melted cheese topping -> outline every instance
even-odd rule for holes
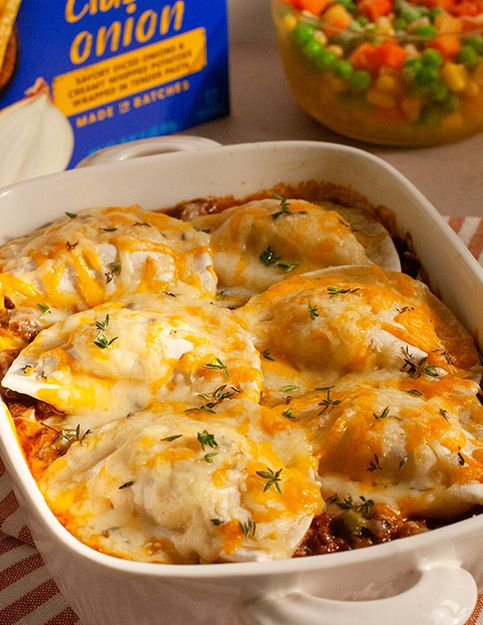
[[[272,405],[281,399],[280,389],[288,383],[302,388],[331,384],[340,376],[351,371],[363,371],[390,368],[397,369],[416,367],[416,372],[428,371],[437,376],[463,369],[462,375],[468,375],[467,369],[477,369],[479,363],[478,354],[470,337],[461,325],[423,283],[401,273],[387,272],[376,265],[366,267],[350,267],[332,268],[292,278],[273,286],[237,311],[237,316],[253,335],[256,347],[263,353],[268,350],[273,360],[262,358],[265,383],[265,400]]]
[[[218,394],[229,393],[231,397],[247,397],[256,402],[260,398],[261,377],[259,356],[249,337],[228,311],[205,304],[202,300],[168,294],[154,295],[138,295],[116,303],[110,302],[71,316],[43,331],[20,354],[11,366],[2,383],[5,387],[41,400],[67,415],[61,418],[64,428],[79,423],[86,429],[144,409],[155,401],[171,398],[192,397],[193,406],[210,404],[217,399],[212,396],[219,388],[225,386]],[[58,423],[59,419],[53,419],[48,424]]]
[[[41,400],[59,412],[42,419],[42,406],[27,408],[14,421],[23,449],[44,496],[59,520],[78,538],[95,549],[121,557],[145,561],[179,563],[258,560],[290,557],[323,506],[322,497],[361,497],[387,503],[405,515],[447,517],[483,503],[483,409],[477,397],[481,369],[476,348],[464,328],[423,283],[377,265],[398,269],[386,230],[358,210],[298,201],[263,200],[195,220],[197,227],[211,229],[211,236],[175,219],[135,207],[92,210],[70,216],[0,248],[0,292],[12,324],[30,320],[43,328],[33,342],[22,350],[1,382],[4,387]],[[11,328],[0,331],[0,347],[9,357],[24,344]],[[218,306],[213,303],[218,275],[228,298]],[[221,306],[240,304],[262,290],[235,313]]]
[[[288,277],[329,266],[354,264],[359,265],[370,264],[372,260],[391,269],[400,270],[399,258],[389,235],[382,225],[368,214],[358,209],[349,209],[326,202],[318,205],[301,200],[288,200],[264,199],[231,208],[220,213],[201,217],[194,220],[195,225],[210,232],[214,256],[214,266],[219,279],[219,285],[230,304],[240,304],[247,300],[250,295],[261,292],[273,284]],[[354,223],[356,232],[352,232],[351,219]]]
[[[110,300],[115,301],[129,293],[171,291],[204,297],[213,297],[216,289],[216,278],[213,271],[208,236],[204,233],[198,232],[190,225],[161,213],[146,211],[137,206],[127,208],[112,208],[87,210],[61,219],[26,236],[10,241],[0,249],[0,302],[7,296],[16,307],[29,307],[34,318],[42,317],[44,326],[55,322],[61,313],[68,314],[93,307]],[[39,305],[49,308],[43,313]]]
[[[483,450],[483,407],[476,397],[479,387],[475,382],[448,375],[443,378],[413,379],[406,375],[380,371],[372,374],[352,374],[338,379],[332,387],[308,393],[289,402],[292,419],[301,424],[307,432],[319,461],[319,474],[325,498],[337,493],[342,499],[348,495],[356,499],[362,495],[388,504],[402,511],[403,515],[450,516],[460,513],[483,500],[483,465],[481,461]],[[287,404],[274,408],[280,414],[287,410]]]
[[[315,475],[315,465],[303,430],[274,414],[252,402],[236,400],[218,407],[216,415],[201,412],[188,416],[186,412],[187,403],[165,402],[146,412],[107,425],[72,446],[67,454],[53,463],[40,479],[40,486],[53,510],[72,533],[91,546],[121,557],[147,561],[186,563],[255,560],[290,557],[309,526],[313,515],[322,510],[322,501]],[[278,480],[267,487],[269,480],[256,472],[278,471]]]

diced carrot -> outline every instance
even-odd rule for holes
[[[456,35],[442,35],[437,37],[432,41],[428,42],[426,46],[437,49],[445,58],[451,58],[455,56],[460,50],[461,46],[459,37]]]
[[[386,40],[378,49],[378,54],[381,65],[388,66],[394,68],[398,68],[402,67],[406,59],[407,54],[406,50],[395,41],[393,40]]]
[[[376,74],[381,64],[379,56],[379,48],[373,44],[368,42],[364,42],[357,47],[350,56],[349,60],[355,69],[368,71],[372,74]]]
[[[324,30],[327,35],[333,35],[341,32],[347,29],[353,19],[350,13],[340,4],[333,4],[322,14],[322,19],[324,23]]]
[[[325,10],[329,3],[328,0],[299,0],[300,8],[309,12],[315,15],[319,15]]]
[[[474,17],[478,16],[480,12],[479,8],[475,2],[468,2],[467,0],[462,2],[451,7],[451,14],[459,16],[467,16]]]
[[[371,21],[375,21],[377,18],[382,17],[387,15],[391,12],[392,8],[392,4],[391,0],[360,0],[358,3],[358,7],[360,11],[364,13]]]
[[[454,35],[462,31],[462,25],[460,20],[446,13],[440,15],[436,16],[434,23],[437,30],[438,34],[443,35]]]

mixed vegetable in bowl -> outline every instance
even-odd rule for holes
[[[282,58],[289,81],[298,102],[308,113],[330,128],[352,137],[383,144],[406,145],[436,144],[455,140],[483,129],[483,3],[479,0],[420,0],[413,2],[402,0],[273,0],[274,16]]]

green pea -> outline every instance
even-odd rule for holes
[[[460,101],[459,98],[455,95],[450,93],[447,97],[442,103],[443,109],[448,112],[452,112],[457,111],[460,105]]]
[[[437,16],[443,13],[443,10],[439,7],[432,7],[434,8],[430,8],[428,12],[428,16],[432,22],[433,21],[434,21]]]
[[[438,50],[430,48],[426,48],[422,54],[421,59],[423,64],[431,66],[438,67],[443,63],[443,59],[442,55]]]
[[[343,512],[340,516],[336,517],[333,522],[333,529],[336,534],[342,536],[349,538],[352,536],[359,536],[363,528],[367,526],[367,521],[362,516],[362,515],[352,510],[348,510]]]
[[[423,66],[421,59],[417,58],[413,58],[407,60],[404,65],[403,70],[403,76],[407,83],[411,83],[415,81],[416,77]]]
[[[372,80],[371,75],[367,71],[363,70],[357,70],[353,71],[349,78],[351,90],[357,93],[361,93],[367,90],[370,85]]]
[[[355,10],[355,6],[353,1],[351,0],[338,0],[338,3],[348,10],[349,12],[353,12]]]
[[[470,67],[474,66],[478,64],[480,60],[480,58],[478,54],[472,46],[468,45],[463,45],[460,50],[456,58],[458,62]]]
[[[421,17],[419,12],[416,7],[413,7],[409,5],[407,5],[402,8],[400,15],[404,20],[409,23],[418,19]]]
[[[328,70],[332,68],[337,59],[336,54],[323,48],[322,48],[318,55],[314,59],[315,63],[319,69],[324,70]]]
[[[439,72],[437,68],[430,66],[422,66],[418,71],[416,75],[416,80],[420,85],[426,85],[439,80]]]
[[[447,85],[442,81],[438,81],[431,85],[429,90],[429,94],[433,100],[438,102],[442,102],[448,97],[449,91]]]
[[[313,37],[316,30],[314,26],[305,22],[300,22],[292,31],[292,36],[295,41],[301,45],[303,45],[310,41]]]
[[[425,124],[429,126],[434,127],[438,126],[441,122],[441,111],[433,107],[424,111],[420,119],[425,122]]]
[[[464,44],[471,46],[475,50],[477,54],[483,56],[483,35],[472,35],[470,36],[466,36],[463,40]]]
[[[354,70],[350,62],[346,60],[337,60],[334,64],[333,68],[333,72],[338,76],[345,79],[349,79]]]
[[[422,25],[415,29],[415,34],[426,38],[432,38],[436,37],[437,33],[437,28],[432,25]]]
[[[315,59],[319,55],[323,48],[322,44],[316,40],[312,39],[307,42],[303,47],[303,52],[306,57],[310,59]]]

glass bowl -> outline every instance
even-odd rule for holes
[[[272,9],[280,53],[287,78],[296,100],[303,109],[328,128],[349,137],[374,143],[401,146],[433,145],[454,141],[483,130],[483,0],[424,0],[409,2],[405,0],[272,0]]]

